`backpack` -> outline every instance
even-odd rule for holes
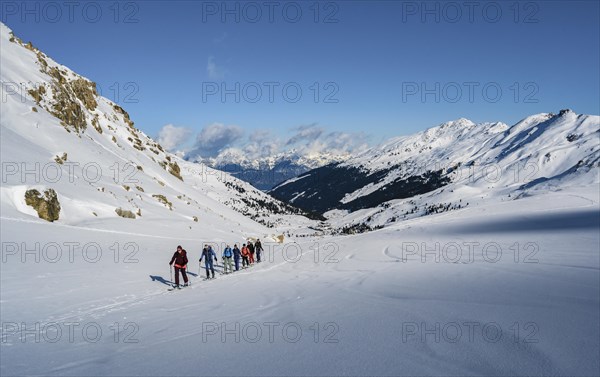
[[[232,256],[232,252],[230,248],[226,248],[224,251],[224,256],[229,258],[230,257]]]

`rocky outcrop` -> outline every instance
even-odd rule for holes
[[[34,208],[37,212],[39,217],[50,222],[58,220],[61,208],[58,198],[57,193],[52,189],[45,190],[43,196],[37,189],[31,189],[26,191],[25,196],[25,200],[26,204]]]

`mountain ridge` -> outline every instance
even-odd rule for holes
[[[566,108],[557,114],[543,113],[528,116],[512,126],[499,122],[476,124],[464,118],[444,123],[412,135],[394,138],[345,161],[312,170],[278,185],[268,193],[301,208],[323,214],[332,219],[333,228],[362,227],[367,230],[388,224],[397,220],[462,208],[485,199],[496,200],[514,199],[539,190],[559,189],[567,185],[586,185],[599,183],[598,168],[600,164],[600,117],[595,115],[579,115]],[[375,222],[374,213],[379,217]]]
[[[350,157],[350,154],[335,154],[323,152],[309,154],[305,154],[295,149],[285,152],[280,152],[273,155],[254,159],[246,157],[242,151],[234,148],[230,148],[221,152],[217,157],[211,158],[194,157],[191,161],[198,162],[219,170],[225,171],[263,191],[268,191],[278,184],[297,176],[307,171],[336,162],[340,162]]]
[[[274,228],[306,221],[301,211],[275,199],[228,174],[203,165],[188,162],[164,150],[162,146],[136,127],[126,111],[117,104],[98,94],[94,82],[59,64],[30,43],[23,43],[5,24],[0,24],[0,40],[4,103],[1,117],[3,171],[2,200],[2,216],[24,220],[38,217],[36,210],[26,203],[27,192],[55,192],[60,205],[58,223],[68,225],[93,224],[98,227],[140,229],[147,222],[165,222],[165,229],[180,234],[199,232],[209,237],[210,228],[222,233],[273,235],[282,232]]]

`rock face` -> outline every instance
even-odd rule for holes
[[[172,162],[168,164],[169,168],[169,173],[176,177],[182,181],[183,181],[183,179],[181,175],[181,171],[179,166],[176,162]]]
[[[132,211],[128,210],[123,210],[122,208],[118,208],[114,210],[116,212],[118,216],[125,218],[135,219],[136,217],[134,213]]]
[[[25,200],[26,204],[34,208],[37,212],[39,217],[50,222],[58,220],[61,207],[55,190],[51,189],[45,190],[43,196],[37,189],[32,189],[25,192]]]
[[[172,202],[169,201],[164,195],[160,194],[153,194],[152,197],[156,198],[156,199],[167,207],[171,210],[172,210]]]

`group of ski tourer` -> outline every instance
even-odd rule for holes
[[[228,244],[224,249],[221,256],[223,263],[223,274],[228,274],[234,272],[233,266],[235,266],[235,271],[239,271],[241,262],[241,268],[244,269],[249,267],[255,263],[260,263],[263,249],[260,239],[255,242],[249,241],[243,244],[241,250],[236,243],[232,249]],[[169,265],[174,267],[175,273],[175,281],[172,289],[179,289],[183,287],[191,285],[188,279],[186,271],[188,262],[187,253],[181,246],[177,246],[177,249],[173,255]],[[200,265],[204,259],[204,267],[206,271],[206,280],[215,278],[214,262],[218,262],[218,258],[211,245],[206,245],[203,249],[199,261]],[[183,278],[184,284],[181,286],[179,278],[180,272]],[[171,269],[171,283],[173,282],[172,271]]]

